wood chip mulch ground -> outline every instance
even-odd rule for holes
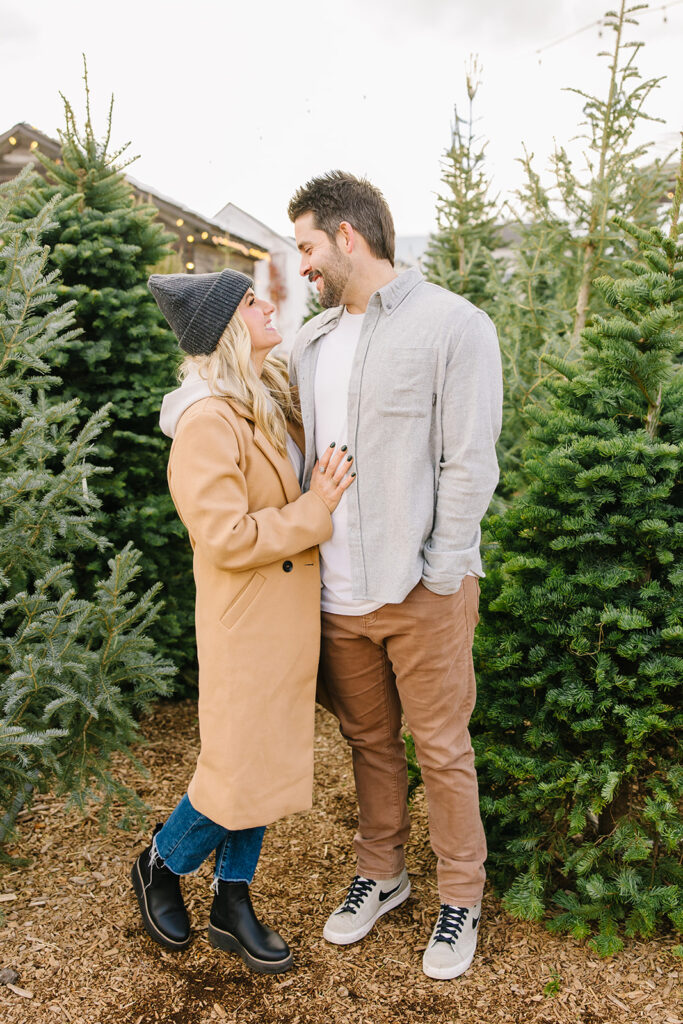
[[[210,864],[183,884],[195,930],[193,943],[184,953],[168,953],[151,941],[141,927],[128,873],[133,856],[148,843],[148,831],[131,834],[114,827],[102,836],[95,820],[63,814],[63,800],[42,796],[22,819],[22,844],[9,852],[30,858],[30,867],[0,869],[0,908],[6,915],[0,931],[0,966],[18,973],[12,987],[0,983],[0,1019],[6,1024],[208,1024],[212,1022],[283,1024],[438,1022],[560,1024],[682,1024],[682,963],[670,952],[675,939],[630,943],[622,954],[605,962],[575,940],[551,935],[542,926],[510,920],[494,897],[487,895],[478,952],[470,971],[458,980],[433,983],[421,973],[421,955],[437,910],[434,857],[428,843],[426,809],[421,791],[412,806],[413,831],[407,855],[413,890],[410,900],[384,918],[363,942],[347,948],[331,947],[321,937],[323,924],[353,874],[352,838],[355,828],[355,803],[349,753],[330,715],[318,710],[316,737],[316,787],[314,811],[284,820],[268,830],[253,890],[255,903],[266,921],[281,930],[295,952],[295,968],[286,975],[265,977],[252,974],[236,956],[211,949],[206,937],[211,875]],[[198,749],[195,703],[160,704],[143,726],[149,743],[139,751],[150,775],[143,780],[121,761],[120,772],[153,808],[155,821],[164,819],[186,788]]]

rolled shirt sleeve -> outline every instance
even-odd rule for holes
[[[479,548],[481,536],[480,524],[498,483],[499,473],[495,447],[501,429],[502,413],[502,374],[499,346],[495,327],[487,315],[477,309],[450,343],[441,404],[441,421],[443,444],[437,487],[433,530],[424,547],[424,566],[422,583],[437,595],[455,593],[469,570],[481,571]]]

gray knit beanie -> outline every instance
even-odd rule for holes
[[[222,334],[232,318],[248,289],[253,286],[253,281],[246,275],[232,269],[225,269],[219,272],[194,275],[190,274],[153,274],[148,281],[148,286],[164,316],[177,337],[181,348],[191,355],[209,354],[214,351]]]

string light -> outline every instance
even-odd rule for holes
[[[180,227],[183,226],[184,222],[185,221],[181,218],[178,218],[176,221],[176,226]]]
[[[201,234],[202,241],[208,239],[209,235],[207,231],[203,231]]]
[[[8,141],[10,145],[14,146],[17,144],[17,140],[15,136],[10,136]]]
[[[30,144],[30,149],[33,150],[37,149],[38,145],[38,142],[34,140]]]
[[[196,265],[192,262],[187,262],[185,265],[187,270],[194,270]]]
[[[212,242],[216,245],[223,246],[235,249],[241,252],[246,256],[248,256],[249,252],[246,246],[244,246],[239,243],[231,241],[230,239],[224,236],[218,236],[214,235],[212,238]]]
[[[240,252],[245,256],[267,261],[271,262],[271,257],[269,253],[254,248],[250,248],[240,243],[233,241],[227,237],[214,235],[211,240],[215,245],[228,247]]]
[[[193,235],[189,234],[186,237],[187,242],[189,243],[193,243],[195,240]]]

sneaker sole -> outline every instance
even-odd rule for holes
[[[405,888],[385,904],[379,907],[377,912],[371,920],[361,927],[353,932],[347,933],[334,933],[329,927],[329,919],[324,928],[323,937],[329,942],[339,945],[353,944],[366,936],[380,917],[401,904],[410,896],[411,890],[410,881]]]
[[[290,969],[293,963],[293,957],[291,953],[284,959],[280,961],[267,961],[256,958],[245,948],[233,934],[219,929],[209,923],[208,930],[208,937],[211,945],[224,951],[233,951],[239,954],[245,964],[255,971],[262,974],[276,974],[283,973]]]
[[[431,967],[425,964],[423,959],[422,969],[424,974],[429,977],[436,980],[449,980],[460,976],[466,972],[472,964],[476,950],[475,948],[469,958],[452,967]]]
[[[143,880],[140,874],[138,861],[136,860],[131,870],[131,878],[142,918],[143,925],[148,934],[154,941],[168,949],[179,951],[187,948],[191,940],[191,936],[181,942],[171,939],[158,929],[149,913],[146,897],[146,892]]]

